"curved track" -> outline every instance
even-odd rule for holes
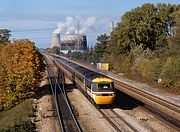
[[[142,102],[145,104],[146,108],[150,112],[158,116],[162,121],[166,122],[166,124],[178,130],[180,130],[180,105],[178,105],[174,103],[170,102],[151,93],[143,90],[139,88],[132,86],[124,82],[122,82],[111,76],[106,74],[103,72],[95,70],[89,67],[88,68],[96,72],[100,73],[109,77],[113,79],[115,83],[115,87],[119,90]],[[76,63],[78,62],[72,61],[72,62],[82,66],[84,67],[86,67],[81,64]],[[63,59],[65,59],[64,56]]]
[[[180,107],[177,105],[162,99],[158,97],[139,89],[137,89],[133,87],[128,85],[121,82],[115,81],[115,87],[122,89],[120,90],[135,98],[146,104],[143,108],[152,113],[158,117],[168,125],[178,130],[180,130]]]
[[[55,72],[55,67],[48,57],[47,56],[43,57],[46,59],[46,65],[48,73],[49,82],[51,86],[51,89],[53,94],[54,100],[56,107],[57,114],[58,116],[59,122],[61,129],[62,132],[80,132],[82,131],[80,126],[75,117],[73,113],[70,105],[66,96],[66,93],[64,87],[64,83],[61,86],[59,83],[59,72]],[[61,79],[63,79],[63,75],[62,73]],[[65,81],[61,81],[63,82]]]
[[[145,105],[146,109],[152,113],[160,117],[158,118],[160,119],[166,123],[170,126],[171,126],[177,130],[180,130],[180,106],[173,103],[167,101],[159,97],[148,92],[142,90],[138,88],[131,86],[130,85],[123,82],[121,82],[118,80],[114,79],[115,85],[116,88],[121,91],[125,93],[146,104],[148,104],[149,105]],[[106,75],[107,76],[111,78],[113,78],[112,76]],[[104,74],[104,73],[97,71],[102,74]],[[96,71],[90,68],[92,70],[96,72],[98,72]],[[76,62],[72,61],[73,62],[77,64]]]

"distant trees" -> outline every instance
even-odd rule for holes
[[[94,53],[95,58],[99,59],[97,60],[100,61],[106,51],[107,45],[109,41],[110,37],[105,34],[98,36],[97,39],[97,44],[95,45],[93,53]]]
[[[5,44],[3,43],[9,42],[9,37],[12,35],[10,33],[11,31],[7,29],[0,29],[0,44]]]
[[[105,34],[97,37],[97,43],[95,47],[91,50],[84,54],[80,53],[74,53],[68,54],[71,58],[84,59],[93,62],[106,62],[110,63],[110,69],[128,74],[132,74],[139,75],[152,80],[156,81],[160,78],[162,80],[161,84],[166,87],[176,87],[179,92],[180,90],[180,58],[179,60],[180,52],[180,5],[162,4],[156,4],[158,5],[150,4],[143,4],[142,6],[125,13],[121,18],[121,20],[109,37]]]
[[[45,68],[44,67],[43,58],[42,56],[31,41],[27,40],[17,40],[11,44],[4,45],[0,53],[0,101],[0,110],[11,108],[13,106],[19,103],[24,99],[25,99],[34,95],[37,89],[43,74],[42,74]]]
[[[72,58],[81,60],[88,61],[95,63],[100,62],[103,56],[106,51],[106,48],[109,41],[109,36],[108,36],[106,34],[100,35],[97,37],[97,43],[93,49],[92,47],[85,52],[73,52],[69,51],[68,54],[66,54],[67,57],[71,57]]]
[[[49,53],[60,54],[60,48],[56,46],[53,47],[49,49],[48,50],[47,52]]]
[[[121,72],[128,73],[137,73],[147,78],[155,80],[161,78],[164,86],[177,86],[180,92],[180,72],[179,59],[180,54],[179,35],[180,14],[179,9],[180,9],[180,5],[162,4],[156,4],[158,5],[150,4],[144,4],[140,7],[138,7],[124,14],[121,19],[114,31],[111,34],[110,39],[107,45],[106,51],[103,55],[103,60],[110,63],[110,67],[115,70]]]
[[[0,49],[1,51],[1,47],[5,44],[9,42],[9,38],[11,35],[11,31],[7,29],[0,29]]]
[[[119,22],[117,28],[112,33],[110,42],[108,46],[108,52],[112,54],[112,51],[117,55],[130,52],[130,50],[138,45],[142,45],[143,49],[147,49],[154,50],[159,46],[157,42],[162,36],[167,35],[172,35],[172,27],[173,27],[175,23],[174,18],[172,15],[173,12],[177,10],[175,5],[157,4],[157,6],[156,6],[152,4],[145,4],[140,7],[138,7],[124,14],[121,19],[121,22]]]

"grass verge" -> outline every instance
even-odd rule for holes
[[[31,123],[30,119],[31,115],[32,117],[33,115],[32,100],[26,100],[24,101],[18,105],[14,107],[9,110],[0,112],[0,132],[12,132],[16,131],[21,132],[29,132],[34,131],[35,127],[34,124]]]

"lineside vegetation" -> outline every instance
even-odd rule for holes
[[[31,41],[30,41],[26,39],[22,40],[16,40],[12,43],[11,44],[8,40],[0,44],[1,45],[0,54],[0,106],[0,111],[9,109],[15,106],[26,99],[32,97],[36,92],[41,79],[44,71],[45,67],[43,63],[43,58],[42,56]],[[9,30],[5,30],[8,31],[9,33]]]
[[[111,34],[109,42],[101,60],[111,63],[111,68],[117,71],[122,72],[128,74],[137,74],[149,79],[156,81],[159,79],[164,87],[170,88],[174,88],[175,90],[180,92],[180,45],[180,10],[180,5],[162,4],[156,4],[158,5],[150,4],[145,4],[140,7],[133,9],[122,16],[120,21],[115,29]]]
[[[97,37],[97,43],[93,50],[91,47],[88,52],[84,53],[72,52],[74,53],[69,52],[66,56],[77,59],[84,60],[96,63],[97,62],[106,62],[110,63],[110,68],[115,71],[130,75],[138,75],[144,78],[149,79],[155,81],[161,80],[161,86],[176,91],[180,92],[180,5],[164,4],[156,4],[158,5],[150,4],[145,4],[130,11],[125,13],[121,18],[114,31],[109,36],[105,34],[101,35]]]

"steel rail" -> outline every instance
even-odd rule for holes
[[[47,62],[47,57],[45,60],[47,72],[48,74],[48,80],[50,84],[51,90],[53,95],[54,103],[55,101],[56,110],[58,117],[59,122],[61,130],[61,132],[65,132],[64,126],[63,123],[62,118],[60,114],[59,106],[57,100],[57,93],[52,89],[54,89],[53,86],[52,81],[50,76],[49,65],[48,67],[49,64]],[[56,130],[57,132],[57,129]]]
[[[95,107],[104,118],[112,125],[115,130],[119,132],[124,131],[118,127],[105,113],[96,106]]]
[[[85,91],[84,91],[80,88],[79,87],[81,87],[81,83],[80,85],[77,81],[77,83],[79,86],[78,88],[85,97],[95,108],[106,120],[107,121],[108,121],[111,126],[118,132],[124,131],[120,129],[107,115],[100,109],[98,107],[90,98],[89,100],[89,97],[86,93],[85,95]]]
[[[117,89],[133,97],[134,97],[144,103],[150,105],[150,106],[155,108],[160,111],[164,114],[165,114],[164,119],[165,120],[169,122],[171,122],[172,125],[178,127],[176,128],[180,128],[180,106],[174,103],[168,101],[150,93],[142,90],[140,89],[120,81],[115,78],[100,71],[96,70],[92,69],[94,68],[89,68],[92,70],[96,72],[100,73],[109,77],[113,79],[115,83],[116,89]],[[77,64],[83,67],[87,67],[74,61],[70,60],[67,61],[69,61]],[[62,57],[62,58],[68,60],[64,57]],[[170,120],[167,119],[169,118]],[[61,58],[60,56],[59,58]],[[173,119],[170,119],[171,118]]]
[[[138,129],[135,128],[137,127],[135,127],[128,122],[122,117],[113,110],[110,108],[110,111],[114,114],[121,120],[131,129],[135,132],[138,132]]]
[[[65,86],[64,85],[65,85],[63,81],[63,86],[64,87],[61,87],[58,81],[58,78],[55,76],[55,89],[56,91],[56,87],[57,85],[60,91],[64,101],[65,101],[66,107],[67,105],[68,111],[69,111],[74,123],[75,123],[77,130],[77,131],[82,132],[82,130],[74,115],[74,112],[73,114],[72,109],[69,103],[65,90]],[[61,122],[61,126],[63,130],[61,131],[66,131],[65,125],[63,123],[63,119],[61,118],[62,124]],[[52,70],[50,71],[54,73],[52,74],[56,75],[54,71]],[[60,108],[62,107],[58,105],[57,107]],[[56,98],[57,99],[56,102],[58,102],[58,99]],[[60,113],[60,109],[59,112],[57,113]],[[63,116],[59,116],[61,117]]]
[[[120,81],[115,78],[100,71],[94,70],[93,68],[89,68],[92,70],[96,72],[100,73],[109,77],[113,79],[115,83],[116,89],[117,89],[137,99],[146,104],[150,105],[150,106],[155,108],[164,114],[169,118],[169,117],[172,118],[170,122],[171,122],[171,124],[179,128],[180,128],[180,106],[170,102],[157,96],[145,91],[141,90],[140,89]],[[83,67],[85,67],[85,66],[74,61],[70,60],[67,61],[69,61],[77,64]],[[165,120],[169,122],[170,121],[165,119],[167,118],[164,118]],[[63,59],[67,59],[63,57]],[[61,58],[60,56],[59,58]]]
[[[114,121],[110,121],[112,120],[110,119],[105,115],[107,114],[105,114],[99,109],[97,105],[96,105],[91,101],[88,99],[87,95],[85,95],[84,90],[83,92],[81,88],[78,88],[85,97],[95,106],[96,110],[98,110],[99,113],[111,124],[116,131],[121,132],[122,130],[117,127],[113,122]],[[57,63],[57,64],[59,67],[64,73],[64,74],[68,74],[64,71],[67,71],[63,68]],[[76,83],[80,86],[82,85],[77,82]],[[69,76],[68,75],[68,77],[69,77]]]
[[[144,103],[152,107],[161,112],[161,113],[163,120],[167,121],[168,122],[174,126],[178,128],[180,128],[180,107],[169,102],[158,97],[143,91],[139,89],[137,89],[133,87],[128,85],[121,82],[115,81],[115,86],[121,90],[122,91],[133,97],[134,97]]]
[[[56,83],[57,83],[58,87],[61,92],[61,93],[64,93],[62,94],[64,99],[64,98],[67,105],[70,113],[71,113],[71,116],[73,119],[77,127],[79,132],[82,132],[81,128],[74,115],[74,113],[72,112],[72,109],[70,105],[65,91],[65,85],[63,81],[63,88],[61,88],[60,84],[59,84],[58,79],[56,78]],[[53,71],[54,72],[54,71]],[[55,73],[54,74],[55,74]]]
[[[180,131],[180,130],[177,124],[172,125],[171,121],[167,121],[168,118],[167,116],[167,119],[164,119],[164,115],[159,111],[155,109],[149,105],[142,103],[142,102],[131,97],[126,94],[122,93],[124,94],[121,94],[121,98],[125,98],[123,99],[126,100],[126,101],[131,103],[132,104],[136,106],[143,111],[144,111],[149,114],[154,116],[154,117],[168,126],[174,129],[175,130]],[[114,109],[113,111],[115,112]]]
[[[125,84],[123,85],[129,86],[136,90],[138,90],[142,92],[146,93],[151,96],[153,96],[158,99],[159,99],[163,102],[166,103],[165,106],[167,105],[168,108],[170,104],[171,106],[169,107],[175,107],[171,109],[178,111],[176,112],[180,113],[180,105],[178,105],[174,103],[170,102],[166,100],[151,94],[151,93],[146,92],[142,90],[138,89],[135,87],[130,85],[115,78],[109,75],[102,72],[103,71],[96,70],[90,67],[88,67],[84,65],[80,64],[75,61],[71,60],[69,60],[65,57],[55,55],[51,54],[51,56],[60,58],[65,59],[71,62],[76,63],[76,64],[86,68],[88,68],[95,72],[105,75],[109,77],[118,83]]]

